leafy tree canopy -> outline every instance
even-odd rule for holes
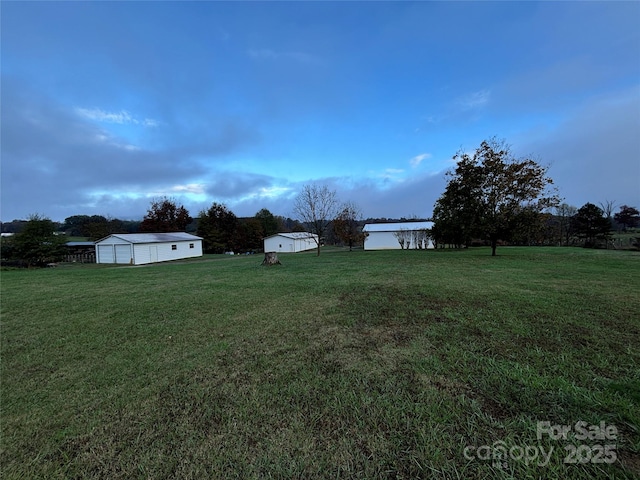
[[[140,226],[140,232],[180,232],[185,231],[187,226],[192,220],[188,212],[184,206],[177,206],[175,200],[165,197],[152,200],[151,205]]]
[[[64,257],[66,240],[64,236],[55,235],[56,224],[48,218],[35,214],[30,216],[26,224],[21,232],[12,237],[9,247],[10,254],[8,256],[13,259],[23,261],[29,266],[39,265],[41,266],[51,262],[55,262],[60,260]]]
[[[279,232],[280,223],[276,217],[267,209],[263,208],[255,214],[254,218],[258,221],[262,228],[262,236],[267,237],[275,234]]]
[[[632,207],[625,205],[620,206],[620,211],[614,214],[614,220],[618,223],[622,225],[624,230],[628,228],[633,228],[640,225],[640,211],[634,207]]]
[[[604,213],[602,209],[591,203],[587,203],[579,209],[573,219],[573,228],[577,235],[584,238],[584,247],[594,247],[598,239],[606,239],[607,234],[611,231],[611,223]]]
[[[483,141],[473,155],[458,153],[453,157],[457,164],[455,169],[447,174],[449,180],[445,191],[434,207],[434,227],[433,234],[442,237],[437,239],[438,243],[468,244],[473,237],[486,238],[491,242],[492,256],[496,254],[498,240],[508,240],[523,222],[523,216],[528,216],[558,204],[558,199],[552,187],[553,181],[547,175],[547,168],[528,158],[519,160],[514,158],[508,145],[494,138],[487,141]]]
[[[236,250],[239,222],[235,214],[228,209],[225,205],[214,202],[208,210],[201,211],[199,217],[197,235],[203,238],[203,244],[205,253],[222,253]]]

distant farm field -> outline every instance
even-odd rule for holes
[[[488,250],[351,252],[335,249],[321,253],[279,254],[283,266],[261,267],[262,256],[211,256],[194,261],[140,267],[76,265],[39,270],[9,270],[1,272],[1,414],[0,457],[2,478],[508,478],[638,478],[640,470],[640,253],[559,248],[500,248],[494,259]]]

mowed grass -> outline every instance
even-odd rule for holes
[[[280,254],[283,266],[260,267],[262,256],[220,257],[142,267],[79,265],[40,270],[9,270],[1,273],[1,419],[0,458],[3,478],[610,478],[638,478],[640,464],[640,253],[556,248],[499,248],[494,259],[488,250],[351,252],[331,248],[322,253]],[[573,426],[579,421],[617,427],[616,439],[577,440],[572,431],[566,439],[536,438],[536,426],[540,421]],[[582,463],[564,464],[572,447],[614,444],[616,462],[599,463],[583,448]],[[552,450],[548,463],[518,455],[526,448]]]

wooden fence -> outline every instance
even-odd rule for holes
[[[96,263],[96,257],[95,252],[90,252],[86,253],[71,254],[65,255],[64,262],[80,263]]]

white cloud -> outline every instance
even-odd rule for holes
[[[276,198],[287,193],[291,191],[291,187],[285,187],[273,186],[269,187],[261,188],[256,196],[261,197]]]
[[[205,193],[205,189],[206,185],[199,183],[190,183],[192,184],[176,185],[169,189],[173,192],[180,193],[203,194]]]
[[[92,136],[96,143],[129,151],[137,151],[142,150],[137,146],[132,144],[122,143],[119,142],[115,139],[104,132],[99,132]]]
[[[416,167],[423,161],[432,157],[432,154],[428,153],[423,153],[411,158],[410,163],[411,166],[415,168]]]
[[[124,109],[117,112],[110,112],[97,108],[88,109],[78,107],[74,111],[82,117],[91,120],[99,122],[120,124],[121,125],[127,124],[138,125],[142,125],[148,127],[155,127],[159,125],[158,121],[148,118],[140,120]]]

